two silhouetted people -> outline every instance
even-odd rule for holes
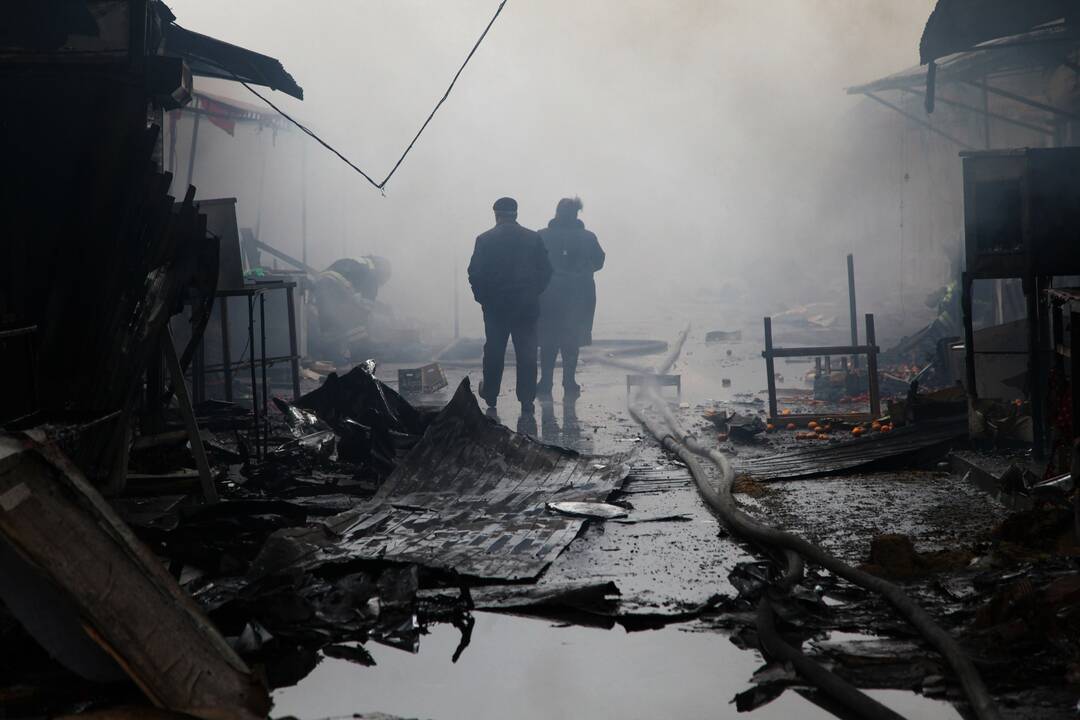
[[[508,340],[513,338],[517,370],[517,396],[524,410],[531,411],[534,398],[551,399],[555,362],[561,353],[563,362],[563,386],[567,397],[576,398],[581,391],[575,376],[580,346],[590,344],[596,299],[593,274],[604,266],[605,255],[594,234],[588,231],[576,216],[583,206],[578,198],[559,200],[555,218],[539,234],[517,224],[517,202],[511,198],[500,198],[494,205],[496,226],[477,238],[468,273],[475,299],[482,306],[486,338],[483,361],[483,377],[478,394],[494,409],[500,390]],[[541,380],[537,387],[537,350],[541,361]]]

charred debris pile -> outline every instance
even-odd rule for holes
[[[532,583],[581,529],[587,516],[550,509],[605,501],[627,476],[625,464],[544,445],[501,426],[482,413],[466,379],[445,408],[418,409],[373,376],[373,362],[327,380],[291,404],[278,399],[270,424],[253,433],[249,413],[221,400],[196,405],[197,440],[182,431],[180,413],[166,413],[164,431],[132,441],[126,492],[104,500],[42,427],[6,433],[0,453],[0,496],[10,512],[0,515],[4,572],[39,580],[9,584],[1,591],[8,610],[0,624],[6,646],[25,650],[18,663],[5,653],[4,677],[18,692],[4,700],[5,712],[51,712],[140,701],[136,687],[158,705],[192,713],[205,702],[237,706],[239,713],[264,713],[267,689],[298,683],[325,655],[368,665],[374,662],[364,644],[373,641],[415,652],[428,623],[449,622],[461,630],[460,654],[470,641],[473,607],[549,613],[611,613],[618,590],[609,582],[580,582],[536,588]],[[232,679],[233,689],[207,681],[190,688],[176,675],[158,668],[178,651],[170,649],[155,665],[144,656],[173,647],[226,668],[213,677]],[[209,503],[198,477],[198,445],[204,448],[217,499]],[[134,584],[118,592],[101,584],[122,573]],[[171,621],[185,629],[150,639],[154,627]],[[82,528],[72,539],[48,531],[66,526]],[[153,605],[169,598],[179,610],[163,613]],[[33,606],[44,596],[51,607],[45,618]],[[78,625],[78,616],[89,617],[89,634]],[[65,557],[79,561],[82,571],[71,568]],[[50,480],[65,492],[45,491]]]

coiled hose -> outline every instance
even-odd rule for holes
[[[820,566],[854,584],[883,596],[946,660],[955,672],[976,715],[981,720],[1001,720],[997,708],[972,661],[951,636],[897,585],[848,565],[821,548],[796,535],[764,525],[739,510],[733,495],[734,473],[727,458],[715,449],[706,447],[686,432],[658,395],[654,385],[646,385],[629,409],[632,416],[658,441],[687,465],[701,496],[735,534],[764,549],[781,552],[785,558],[785,571],[778,588],[786,593],[801,579],[804,559]],[[758,607],[758,629],[767,653],[780,659],[790,661],[801,675],[859,715],[870,718],[898,718],[897,714],[878,703],[782,641],[773,628],[771,606],[766,595]],[[657,374],[666,373],[678,358],[689,331],[688,327],[680,336],[672,351],[657,370]],[[721,477],[717,488],[712,485],[699,458],[706,458],[719,469]],[[664,424],[648,417],[640,403],[642,397],[650,400],[664,418]]]

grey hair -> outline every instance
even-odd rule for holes
[[[583,204],[580,198],[576,196],[572,198],[563,198],[558,202],[555,215],[564,217],[569,216],[576,216],[583,208]]]

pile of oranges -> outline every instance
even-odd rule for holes
[[[832,430],[831,424],[814,421],[810,421],[807,426],[808,432],[797,432],[794,439],[801,440],[827,440],[831,438],[829,434]]]
[[[795,440],[826,440],[830,439],[833,428],[832,424],[822,421],[814,421],[808,422],[806,431],[795,432]],[[851,436],[858,437],[872,433],[888,433],[894,430],[893,422],[878,420],[872,422],[856,425],[850,429]],[[780,427],[789,431],[795,431],[799,428],[795,422],[790,422]],[[777,424],[770,423],[766,425],[766,432],[775,432],[778,428]]]
[[[893,431],[894,425],[890,422],[883,422],[879,420],[875,420],[868,425],[864,424],[853,427],[851,431],[852,435],[857,437],[872,432],[888,433]]]

